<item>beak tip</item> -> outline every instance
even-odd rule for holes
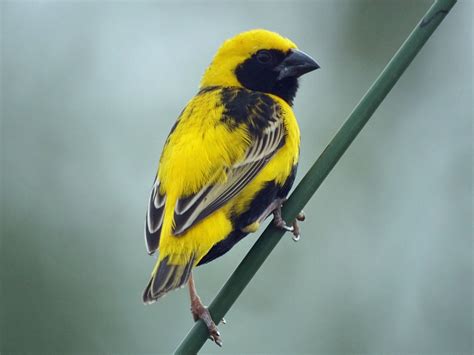
[[[320,65],[310,56],[302,51],[297,49],[293,49],[287,57],[278,68],[279,72],[278,80],[288,77],[298,77],[306,73],[319,69]]]

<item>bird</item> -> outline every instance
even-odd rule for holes
[[[250,233],[257,231],[261,223],[273,213],[276,226],[294,234],[294,239],[299,239],[299,230],[296,220],[288,226],[281,216],[281,208],[294,182],[298,164],[300,145],[300,131],[292,108],[301,75],[320,68],[316,61],[297,47],[295,43],[275,32],[263,29],[256,29],[240,33],[224,42],[205,71],[196,94],[182,110],[165,141],[149,200],[145,220],[145,238],[148,254],[159,254],[143,296],[144,304],[153,303],[170,291],[188,285],[191,301],[191,311],[195,322],[202,318],[208,329],[210,339],[222,347],[221,336],[208,310],[198,296],[192,274],[194,268],[212,261],[226,253],[238,242]]]

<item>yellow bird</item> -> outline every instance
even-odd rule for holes
[[[292,232],[299,238],[296,224],[288,227],[281,217],[280,209],[294,181],[298,162],[300,137],[299,128],[291,107],[298,88],[298,77],[320,67],[311,57],[299,50],[293,42],[273,32],[258,29],[241,33],[223,43],[202,78],[199,91],[180,114],[165,143],[150,198],[146,217],[145,236],[149,255],[159,250],[158,260],[143,295],[144,303],[152,303],[169,291],[188,283],[191,299],[191,309],[195,320],[203,319],[209,330],[210,336],[218,345],[222,344],[218,330],[196,292],[191,270],[224,254],[249,233],[256,231],[263,220],[273,212],[276,225]]]

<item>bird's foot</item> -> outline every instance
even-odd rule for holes
[[[292,233],[293,235],[292,239],[296,242],[300,240],[300,229],[298,224],[297,221],[303,221],[305,220],[305,216],[303,212],[302,210],[298,215],[297,215],[295,220],[293,221],[291,226],[288,226],[286,222],[283,219],[281,215],[281,206],[279,206],[273,211],[274,217],[273,223],[276,227]]]
[[[207,307],[204,306],[198,298],[191,303],[191,310],[194,320],[197,321],[201,318],[209,330],[209,338],[213,341],[219,346],[221,347],[223,343],[220,337],[220,334],[216,325],[213,320]],[[223,319],[223,323],[225,324],[225,320]]]

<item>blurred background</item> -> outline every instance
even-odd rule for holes
[[[143,234],[145,209],[163,143],[180,110],[196,92],[201,75],[222,41],[241,31],[261,27],[276,31],[290,38],[320,63],[321,69],[304,77],[294,107],[302,129],[301,159],[298,182],[324,148],[367,89],[428,8],[432,1],[346,1],[155,2],[57,1],[17,2],[1,1],[2,68],[1,147],[1,352],[49,352],[170,353],[193,326],[186,290],[177,290],[150,307],[141,304],[141,294],[156,259],[146,255]],[[301,241],[295,244],[289,235],[283,239],[228,314],[228,324],[220,328],[225,346],[221,349],[207,341],[203,353],[239,353],[473,353],[472,145],[473,95],[473,1],[460,1],[434,34],[306,208]],[[198,290],[204,302],[209,303],[258,237],[252,234],[224,257],[195,271]]]

